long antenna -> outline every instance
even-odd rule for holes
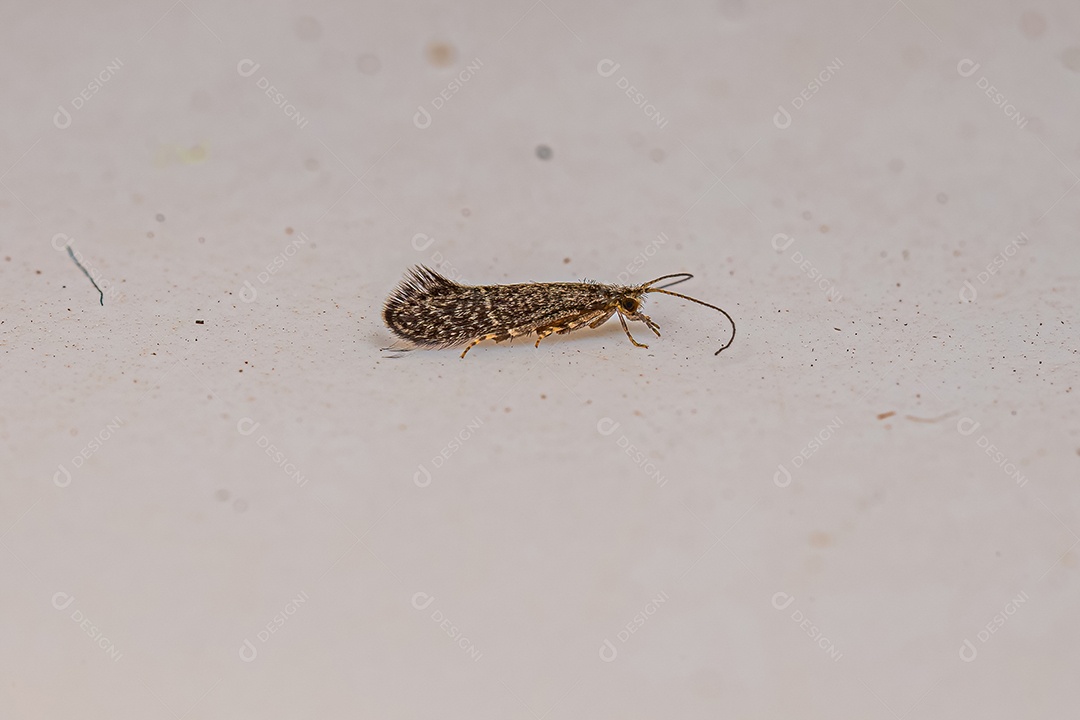
[[[651,286],[655,283],[668,278],[681,278],[679,279],[661,286],[657,289],[670,287],[677,284],[684,282],[695,277],[689,273],[677,273],[669,275],[662,276],[646,283],[639,287],[645,288]]]
[[[700,304],[718,311],[725,315],[732,326],[732,335],[728,342],[713,354],[717,355],[731,345],[735,337],[735,323],[729,314],[721,308],[683,294],[659,288],[646,287],[652,283],[647,283],[644,287],[644,293],[656,292],[673,296]],[[671,277],[676,277],[689,274],[683,273],[666,276],[657,279],[651,282],[656,282]]]

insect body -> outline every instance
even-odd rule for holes
[[[471,286],[457,283],[424,266],[413,267],[382,308],[384,322],[397,337],[421,347],[439,348],[466,345],[461,358],[475,345],[485,340],[501,341],[537,333],[536,346],[551,333],[564,334],[586,326],[596,328],[617,314],[625,332],[634,346],[648,348],[632,337],[625,319],[642,322],[659,337],[659,326],[641,311],[643,295],[654,292],[675,296],[718,310],[732,323],[732,337],[716,354],[730,346],[734,338],[734,322],[724,310],[694,298],[653,286],[662,280],[677,278],[671,285],[690,279],[692,275],[685,273],[663,276],[637,286],[610,285],[591,282],[556,283],[529,283],[505,285]]]

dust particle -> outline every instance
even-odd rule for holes
[[[571,258],[567,257],[563,259],[563,263],[565,264],[569,264],[571,262]]]
[[[219,501],[227,501],[230,497],[230,492],[226,489],[219,489],[215,494],[215,498]]]
[[[165,218],[165,216],[161,213],[157,213],[155,217],[156,221],[160,223],[160,222],[164,222]]]
[[[434,66],[443,68],[451,66],[456,59],[457,52],[453,45],[445,42],[437,41],[433,41],[426,47],[426,56],[429,63]]]
[[[655,148],[650,151],[650,157],[653,162],[657,163],[661,163],[665,158],[665,154],[663,150],[659,148]]]
[[[544,160],[548,160],[552,158],[553,153],[550,147],[544,144],[536,146],[536,154],[539,159]]]
[[[287,235],[291,235],[294,233],[294,229],[291,227],[286,227],[285,230],[285,234]]]

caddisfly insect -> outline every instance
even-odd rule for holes
[[[637,347],[648,348],[634,339],[626,323],[626,319],[642,322],[659,337],[659,326],[640,310],[647,293],[664,293],[700,304],[723,313],[732,324],[732,336],[715,354],[730,346],[735,336],[735,325],[730,315],[720,308],[689,296],[663,289],[693,277],[689,272],[666,275],[639,285],[626,286],[591,282],[544,283],[474,286],[460,284],[424,266],[413,267],[382,308],[384,322],[396,336],[419,347],[438,348],[466,345],[461,358],[475,345],[485,340],[501,341],[537,333],[536,346],[551,333],[564,334],[583,327],[597,328],[617,313],[627,337]],[[665,286],[655,287],[656,282],[678,278]]]

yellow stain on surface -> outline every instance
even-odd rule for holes
[[[204,162],[208,157],[209,152],[207,147],[201,142],[186,148],[178,145],[160,145],[155,154],[154,163],[155,167],[166,167],[173,164],[192,165]]]

